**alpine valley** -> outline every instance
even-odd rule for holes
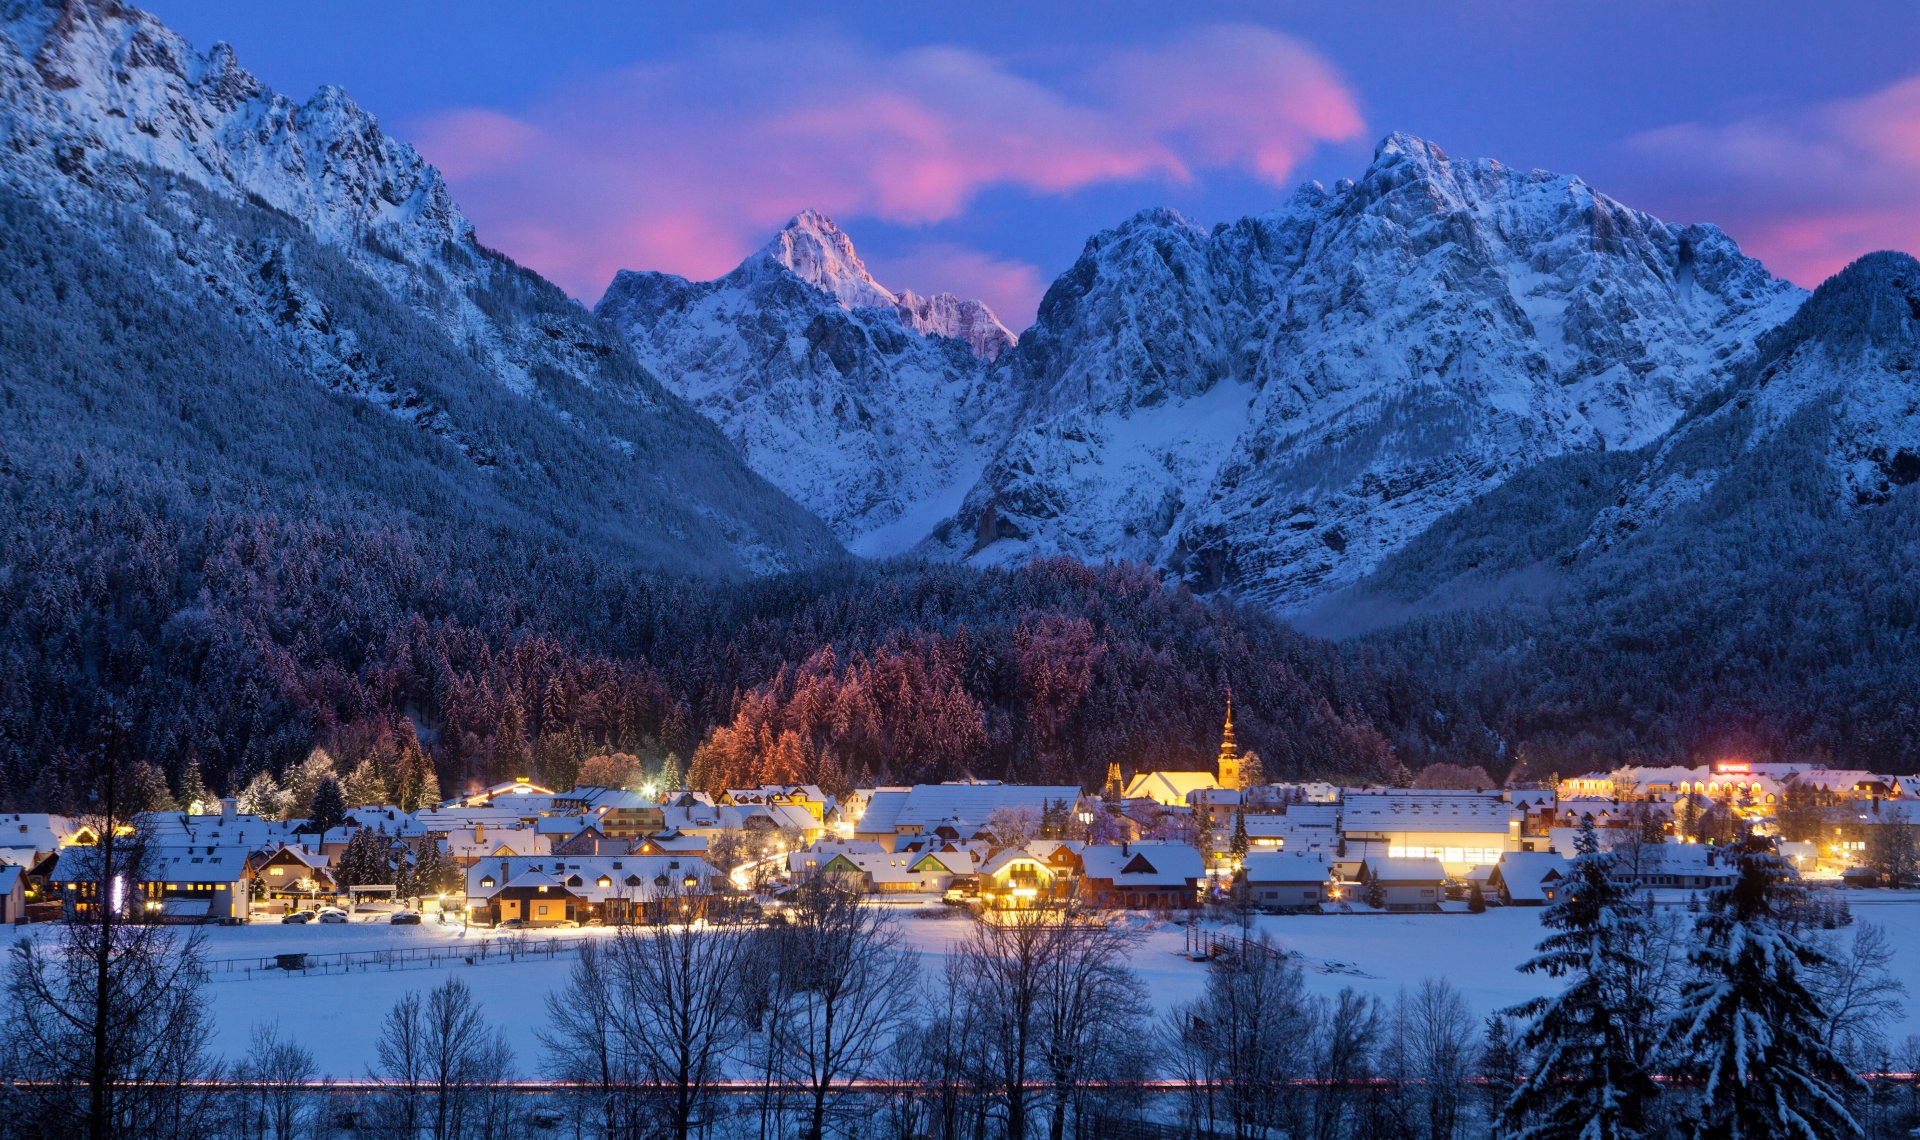
[[[1229,682],[1241,735],[1276,779],[1341,774],[1384,780],[1433,762],[1585,771],[1629,755],[1824,755],[1877,771],[1919,772],[1920,266],[1902,253],[1871,254],[1807,296],[1708,224],[1666,224],[1568,176],[1451,156],[1424,139],[1389,134],[1355,180],[1302,187],[1271,212],[1211,226],[1149,208],[1090,238],[1018,336],[986,307],[923,282],[878,282],[835,221],[806,209],[729,274],[701,283],[633,266],[589,309],[481,241],[434,167],[336,88],[299,103],[118,0],[0,0],[0,798],[25,804],[76,799],[61,760],[121,746],[167,775],[231,786],[315,747],[464,786],[531,771],[563,788],[585,758],[615,750],[708,784],[1011,777],[1097,784],[1111,762],[1179,769],[1211,757]]]

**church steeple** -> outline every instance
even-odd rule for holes
[[[1217,775],[1219,786],[1231,789],[1239,789],[1241,779],[1241,764],[1232,717],[1232,696],[1230,686],[1227,692],[1226,712],[1221,745],[1217,760]]]

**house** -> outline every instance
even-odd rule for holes
[[[566,794],[555,798],[552,810],[558,813],[589,817],[604,834],[614,839],[629,839],[665,828],[665,815],[660,802],[642,792],[613,788],[579,787]]]
[[[468,869],[466,887],[470,919],[493,924],[518,919],[533,925],[598,922],[613,925],[653,920],[686,910],[690,902],[711,894],[724,877],[702,859],[673,856],[642,856],[625,855],[567,858],[547,856],[490,858]]]
[[[1020,848],[1007,848],[990,857],[977,872],[976,886],[978,898],[987,906],[998,909],[1022,909],[1058,898],[1060,875],[1054,863]]]
[[[1556,898],[1569,867],[1568,859],[1556,852],[1505,852],[1493,867],[1487,881],[1487,887],[1510,905],[1545,905]]]
[[[29,868],[72,842],[81,829],[81,825],[68,817],[43,813],[0,813],[0,862]]]
[[[1359,869],[1359,897],[1364,900],[1378,899],[1378,905],[1389,911],[1437,910],[1448,874],[1440,859],[1429,857],[1388,858],[1369,856],[1361,861]]]
[[[299,845],[288,844],[276,849],[262,858],[256,857],[253,876],[263,884],[265,898],[286,900],[333,896],[339,892],[326,858]]]
[[[767,785],[757,788],[727,789],[716,801],[717,806],[738,806],[755,805],[800,807],[810,815],[816,825],[824,826],[828,817],[837,807],[836,801],[815,785]]]
[[[16,864],[0,865],[0,923],[19,924],[27,921],[26,900],[27,867]]]
[[[504,828],[490,828],[483,823],[473,825],[471,830],[457,830],[446,833],[446,853],[455,866],[468,867],[483,859],[497,857],[546,855],[551,853],[552,837],[531,826],[515,826]]]
[[[1140,843],[1113,845],[1086,845],[1076,853],[1080,864],[1079,897],[1091,907],[1154,910],[1193,909],[1199,905],[1199,884],[1205,877],[1204,859],[1199,851],[1186,843]]]
[[[1245,821],[1250,850],[1337,851],[1340,841],[1338,805],[1295,803],[1282,814],[1246,814]],[[1224,828],[1230,842],[1233,824],[1230,818],[1223,823],[1216,819],[1216,825]]]
[[[1736,878],[1736,871],[1722,859],[1718,848],[1700,844],[1668,842],[1638,845],[1634,858],[1622,858],[1617,865],[1622,877],[1645,886],[1701,890],[1723,885]]]
[[[1438,791],[1394,791],[1347,792],[1341,802],[1342,837],[1348,856],[1380,856],[1390,860],[1438,859],[1450,874],[1463,874],[1472,866],[1496,862],[1504,851],[1519,849],[1521,812],[1495,792]]]
[[[1336,897],[1332,864],[1327,853],[1319,850],[1291,851],[1252,851],[1243,860],[1242,875],[1250,903],[1263,909],[1294,910],[1313,910]]]
[[[891,851],[905,838],[930,833],[947,826],[954,837],[969,837],[984,828],[997,811],[1029,812],[1036,825],[1052,814],[1064,821],[1080,798],[1080,789],[1070,786],[1013,785],[991,782],[962,782],[876,790],[867,800],[866,808],[852,828],[853,838],[880,843]]]
[[[168,922],[200,922],[224,919],[245,919],[248,910],[249,850],[235,845],[159,845],[140,843],[115,847],[116,874],[104,875],[102,847],[71,847],[62,855],[49,884],[60,895],[67,914],[86,913],[98,903],[102,882],[110,878],[109,895],[119,913],[139,913]]]
[[[610,837],[595,826],[582,820],[569,820],[577,825],[577,830],[563,836],[548,832],[551,853],[557,856],[591,856],[629,853],[633,848],[633,842],[628,839]]]

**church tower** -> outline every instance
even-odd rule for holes
[[[1232,699],[1230,689],[1227,696],[1226,718],[1223,729],[1222,741],[1217,760],[1217,778],[1220,788],[1239,789],[1241,785],[1241,763],[1236,741],[1232,717]]]

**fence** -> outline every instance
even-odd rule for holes
[[[508,963],[525,960],[550,960],[574,954],[591,936],[559,937],[529,937],[522,935],[508,935],[445,943],[379,950],[316,953],[302,952],[247,958],[211,959],[203,963],[209,982],[248,980],[261,973],[286,974],[341,974],[376,970],[389,971],[432,968],[458,964],[474,965]]]

